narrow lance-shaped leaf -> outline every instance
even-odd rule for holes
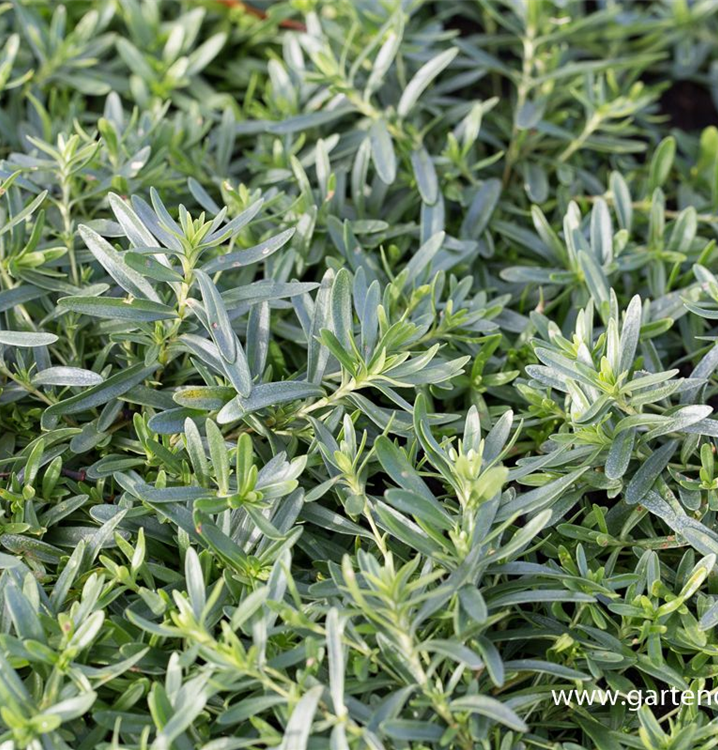
[[[210,334],[224,360],[232,364],[237,357],[236,340],[225,306],[219,293],[211,279],[202,270],[197,270],[195,273],[200,285],[201,292],[210,329]]]
[[[38,207],[42,204],[47,196],[48,192],[47,189],[37,196],[26,206],[19,211],[13,216],[4,222],[0,229],[0,237],[18,225],[28,217],[34,213]]]
[[[152,246],[156,244],[154,236],[128,204],[123,201],[121,197],[111,192],[108,197],[111,208],[126,235],[132,244],[137,247]]]
[[[331,316],[333,333],[345,351],[349,356],[353,351],[353,328],[351,298],[352,289],[351,274],[345,269],[341,269],[334,280],[331,293]]]
[[[429,61],[420,68],[409,83],[403,93],[397,107],[397,112],[400,117],[406,117],[412,109],[423,92],[440,73],[451,63],[459,52],[458,48],[452,48],[441,53]]]
[[[65,297],[57,301],[61,308],[78,313],[107,319],[141,323],[170,319],[178,316],[176,310],[161,303],[142,299],[120,299],[112,297]]]
[[[651,453],[638,470],[631,480],[626,489],[625,498],[628,504],[633,505],[641,501],[651,488],[658,477],[668,464],[676,449],[677,445],[676,441],[670,441]]]
[[[202,266],[202,270],[206,273],[214,273],[221,270],[245,267],[263,261],[285,245],[294,235],[297,229],[291,228],[252,247],[234,252],[221,255]]]
[[[327,615],[326,624],[326,635],[329,665],[330,688],[335,711],[338,716],[344,715],[346,711],[344,700],[345,661],[342,640],[344,628],[344,623],[341,619],[337,610],[333,607]]]
[[[13,347],[24,348],[31,348],[51,345],[58,341],[58,337],[54,334],[46,333],[12,331],[0,330],[0,344]]]
[[[610,262],[613,256],[613,233],[611,220],[609,210],[606,202],[602,199],[598,199],[594,204],[591,215],[591,247],[594,257],[599,264],[603,265]]]
[[[438,199],[439,188],[438,179],[432,159],[425,147],[421,146],[413,151],[411,155],[411,162],[418,189],[424,203],[430,205],[434,205]]]
[[[393,184],[396,178],[397,170],[397,166],[396,157],[391,137],[386,122],[380,118],[373,123],[370,129],[371,152],[373,164],[381,180],[388,185]]]
[[[298,381],[282,381],[274,383],[266,383],[254,386],[251,395],[247,398],[237,397],[226,404],[219,412],[217,419],[220,424],[226,424],[241,419],[246,415],[269,407],[278,404],[325,395],[323,390],[319,385]]]
[[[85,387],[97,385],[103,382],[102,376],[92,371],[80,368],[59,366],[45,369],[41,371],[33,377],[33,385],[48,386],[76,386]]]
[[[105,240],[88,226],[82,225],[78,229],[83,240],[98,261],[116,282],[121,287],[127,292],[137,297],[151,300],[159,303],[160,299],[151,284],[140,274],[125,263],[121,255]]]
[[[156,365],[145,366],[141,364],[136,364],[126,370],[121,371],[110,377],[102,383],[90,388],[82,393],[54,404],[46,409],[43,416],[43,423],[53,417],[76,414],[103,405],[112,399],[120,396],[153,374],[156,370]]]

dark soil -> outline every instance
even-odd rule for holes
[[[709,91],[702,86],[691,81],[677,81],[662,94],[660,101],[661,113],[669,116],[671,126],[686,131],[699,131],[710,125],[718,125],[718,114]]]

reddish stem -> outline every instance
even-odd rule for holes
[[[216,0],[221,4],[229,8],[240,8],[250,15],[263,20],[267,18],[267,13],[261,9],[251,5],[241,0]],[[301,22],[290,19],[286,19],[279,22],[279,27],[299,31],[306,32],[306,26]]]

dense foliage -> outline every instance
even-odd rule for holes
[[[718,747],[713,708],[555,705],[552,689],[712,688],[718,669],[718,490],[716,394],[718,295],[718,119],[710,94],[718,92],[718,8],[713,0],[288,0],[271,4],[185,0],[14,0],[0,6],[0,601],[0,749],[63,750],[403,749],[682,750]]]

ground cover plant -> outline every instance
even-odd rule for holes
[[[631,691],[713,689],[718,667],[718,490],[716,392],[718,296],[718,8],[713,0],[454,0],[290,0],[272,3],[205,0],[12,0],[0,11],[0,750],[438,749],[685,750],[718,746],[714,708],[669,703],[562,705],[551,692],[572,689]]]

